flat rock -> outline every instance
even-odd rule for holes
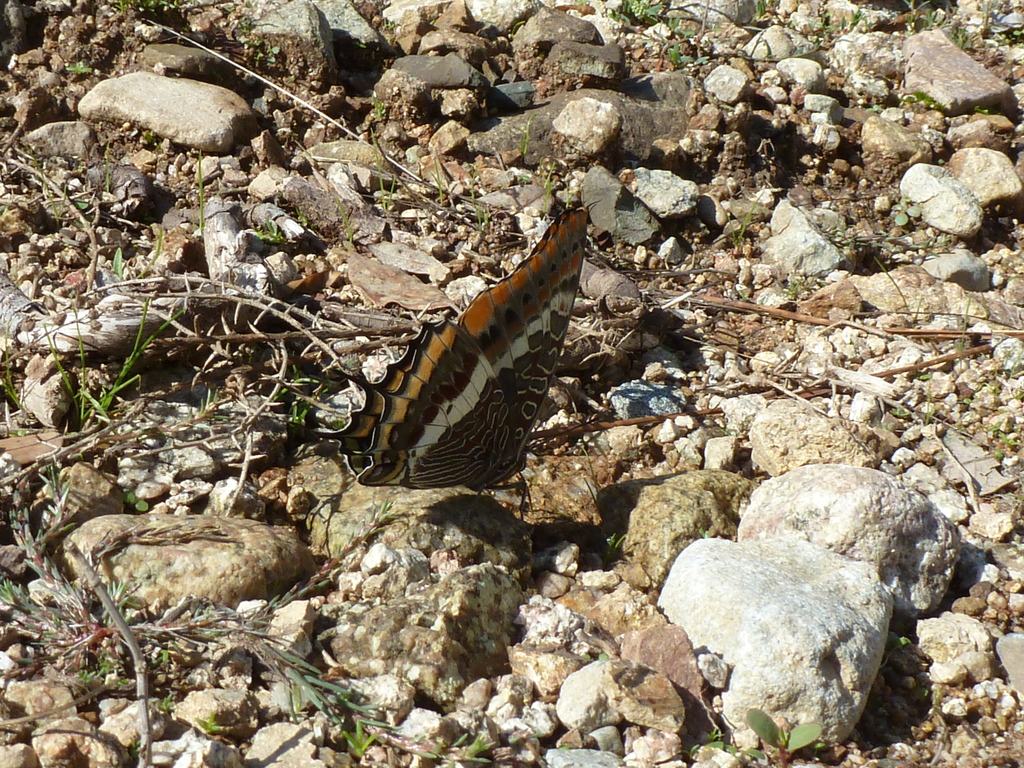
[[[965,250],[957,250],[950,253],[941,254],[925,260],[921,265],[924,270],[937,279],[954,283],[969,291],[983,292],[991,289],[991,273],[984,260]]]
[[[146,72],[136,72],[100,82],[81,99],[78,110],[84,119],[114,122],[131,122],[178,143],[213,153],[228,153],[237,143],[255,135],[255,115],[240,96],[220,86],[179,78],[169,78]],[[188,109],[180,108],[187,103]]]
[[[539,0],[465,0],[466,9],[473,20],[483,25],[492,26],[502,33],[509,32],[515,25],[528,17],[539,5]]]
[[[87,124],[80,121],[58,121],[41,126],[26,134],[24,141],[42,156],[49,157],[59,156],[63,157],[86,158],[96,145],[97,139],[94,130]]]
[[[346,604],[336,615],[336,630],[330,648],[340,670],[348,676],[360,678],[394,673],[415,686],[419,694],[433,701],[447,711],[454,709],[465,686],[477,678],[495,675],[508,668],[506,648],[512,639],[514,618],[518,607],[525,599],[521,587],[505,570],[489,563],[459,569],[408,595],[386,600]]]
[[[699,187],[695,182],[681,178],[670,171],[657,169],[653,170],[641,167],[634,171],[636,196],[661,219],[673,219],[685,217],[694,212],[699,194]]]
[[[1024,632],[1013,632],[1003,636],[996,642],[996,652],[1000,661],[1007,673],[1007,679],[1009,683],[1020,694],[1024,694]]]
[[[401,57],[394,62],[392,69],[399,71],[414,77],[430,88],[464,88],[481,89],[487,87],[487,81],[481,73],[456,54],[451,53],[444,56],[425,56],[417,55]]]
[[[92,519],[73,532],[68,539],[86,554],[100,541],[126,535],[127,544],[104,556],[96,568],[104,578],[134,585],[133,596],[152,610],[162,610],[187,597],[206,598],[219,605],[235,606],[244,599],[270,599],[314,571],[312,556],[290,528],[275,527],[251,520],[197,515],[183,517],[157,514],[139,515],[115,514]],[[70,561],[71,572],[77,575],[75,565]]]
[[[333,34],[324,15],[311,0],[292,0],[282,5],[274,6],[254,24],[252,32],[254,37],[279,49],[277,56],[290,73],[305,80],[311,80],[315,83],[325,84],[331,81],[337,72],[337,63],[334,55]]]
[[[546,61],[548,71],[563,78],[591,78],[616,83],[625,76],[625,56],[622,48],[616,44],[596,45],[571,41],[559,41],[552,46]]]
[[[940,105],[947,115],[967,114],[981,108],[1006,109],[1011,104],[1012,94],[1010,85],[994,75],[952,42],[942,30],[935,29],[913,35],[906,40],[903,48],[906,59],[906,70],[904,74],[904,92],[908,94],[923,93]]]
[[[787,718],[791,722],[820,722],[824,740],[841,741],[850,734],[862,713],[883,656],[892,606],[891,598],[870,565],[856,562],[799,539],[737,543],[714,538],[695,541],[675,560],[658,603],[671,622],[683,627],[694,647],[705,647],[733,667],[722,697],[724,714],[730,723],[741,724],[749,708],[760,708],[772,716]]]
[[[752,494],[738,529],[738,541],[798,536],[837,553],[872,565],[894,597],[895,610],[911,619],[937,608],[950,582],[959,552],[959,536],[957,530],[925,496],[901,484],[894,478],[878,470],[842,465],[807,465],[763,482]]]
[[[143,49],[140,59],[141,63],[147,67],[156,69],[159,74],[171,74],[206,81],[219,81],[231,71],[229,65],[211,53],[195,47],[174,43],[150,43]]]

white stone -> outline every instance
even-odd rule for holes
[[[837,268],[845,262],[843,255],[814,225],[806,214],[785,200],[781,200],[775,209],[771,221],[772,236],[765,242],[763,248],[766,261],[782,268],[786,273],[802,275],[823,275]]]
[[[618,111],[612,104],[589,97],[584,97],[568,102],[551,124],[555,131],[562,135],[581,151],[589,155],[595,155],[607,150],[617,138],[621,130],[622,118]]]
[[[823,725],[823,739],[836,742],[846,738],[858,721],[882,659],[892,606],[891,598],[870,566],[835,554],[801,539],[734,542],[718,539],[699,539],[678,556],[666,581],[658,604],[670,621],[684,628],[694,647],[704,647],[720,655],[733,667],[727,689],[722,695],[723,712],[729,723],[742,724],[748,710],[755,707],[794,722],[815,721]],[[707,595],[714,595],[715,610],[707,610]]]
[[[735,104],[743,98],[749,84],[749,77],[743,72],[729,65],[723,64],[716,67],[704,80],[704,87],[706,91],[719,101],[728,104]]]
[[[911,167],[903,176],[900,183],[900,193],[911,202],[920,206],[923,223],[944,232],[966,238],[973,237],[982,225],[982,209],[977,199],[967,186],[957,179],[946,168],[920,163]]]
[[[803,88],[809,93],[819,93],[825,88],[825,80],[823,70],[820,64],[812,60],[794,57],[781,60],[776,64],[776,68],[788,82]]]
[[[651,170],[642,167],[635,169],[635,195],[661,219],[674,219],[684,217],[694,212],[700,188],[695,182],[684,179],[667,170]]]
[[[928,498],[879,470],[835,464],[819,464],[799,467],[762,483],[753,493],[738,529],[738,541],[798,536],[837,553],[870,564],[893,595],[896,611],[912,617],[935,609],[944,596],[959,555],[958,530],[934,506]]]

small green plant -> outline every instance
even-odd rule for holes
[[[111,269],[120,281],[125,279],[124,272],[125,263],[122,249],[118,246],[112,258]]]
[[[660,22],[665,9],[663,3],[646,0],[623,0],[621,7],[617,14],[627,22],[643,25],[653,25]]]
[[[256,230],[255,230],[258,237],[265,243],[275,245],[281,244],[285,242],[287,238],[278,225],[273,220],[269,220]]]
[[[10,359],[5,351],[3,358],[3,364],[2,375],[0,375],[0,388],[8,401],[16,408],[20,408],[20,395],[16,384],[13,377],[13,370],[10,363]]]
[[[890,213],[894,224],[900,227],[905,227],[913,219],[919,219],[921,215],[921,207],[905,199],[901,199],[893,205]]]
[[[903,97],[903,102],[909,105],[916,104],[920,104],[929,109],[941,111],[942,107],[933,97],[922,91],[916,91]]]
[[[224,728],[216,722],[216,714],[211,714],[210,717],[198,719],[196,723],[203,732],[209,735],[216,735],[223,732]]]
[[[134,493],[129,491],[124,496],[124,503],[128,505],[139,512],[147,512],[149,509],[149,505],[147,501],[137,498]]]
[[[278,63],[278,58],[281,53],[280,47],[260,38],[250,37],[245,40],[244,45],[249,58],[253,64],[259,67],[275,67]]]
[[[605,544],[604,563],[611,563],[617,560],[621,557],[623,548],[624,541],[626,537],[625,533],[613,533],[607,537]]]
[[[179,0],[118,0],[117,5],[119,11],[123,14],[133,10],[138,13],[151,14],[160,14],[178,10],[180,6]]]
[[[761,740],[764,746],[773,748],[776,752],[780,768],[788,768],[795,752],[816,742],[821,734],[822,726],[818,723],[807,723],[799,725],[788,731],[779,727],[766,713],[758,709],[749,709],[745,719],[747,724]]]
[[[528,119],[519,143],[519,153],[522,158],[526,158],[529,148],[531,128],[532,128],[532,116]]]
[[[348,746],[350,754],[357,760],[361,759],[365,753],[377,740],[376,734],[366,733],[363,727],[363,719],[355,719],[355,727],[352,731],[346,730],[342,730],[342,735]]]
[[[197,199],[199,228],[200,236],[204,235],[205,227],[205,204],[206,200],[205,187],[205,183],[203,167],[203,153],[200,151],[196,167]]]
[[[94,72],[93,68],[84,62],[82,60],[74,63],[66,65],[65,69],[69,74],[78,75],[88,75]]]

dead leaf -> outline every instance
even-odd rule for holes
[[[349,281],[364,297],[370,303],[377,306],[395,304],[413,311],[434,310],[454,307],[449,300],[437,287],[423,283],[418,279],[396,268],[382,264],[378,260],[350,252],[347,259]]]
[[[382,242],[368,246],[369,251],[383,264],[394,267],[415,275],[424,275],[433,282],[443,281],[449,274],[449,268],[437,259],[432,256],[417,249],[399,243],[389,242]]]

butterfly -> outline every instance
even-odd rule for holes
[[[508,276],[476,297],[456,320],[446,319],[425,326],[400,359],[388,365],[384,378],[377,383],[358,382],[366,397],[363,405],[352,412],[350,423],[337,434],[352,470],[364,485],[399,485],[417,489],[464,485],[476,491],[502,483],[525,466],[525,446],[548,389],[565,337],[580,279],[586,243],[587,211],[578,208],[557,216],[529,256]]]

